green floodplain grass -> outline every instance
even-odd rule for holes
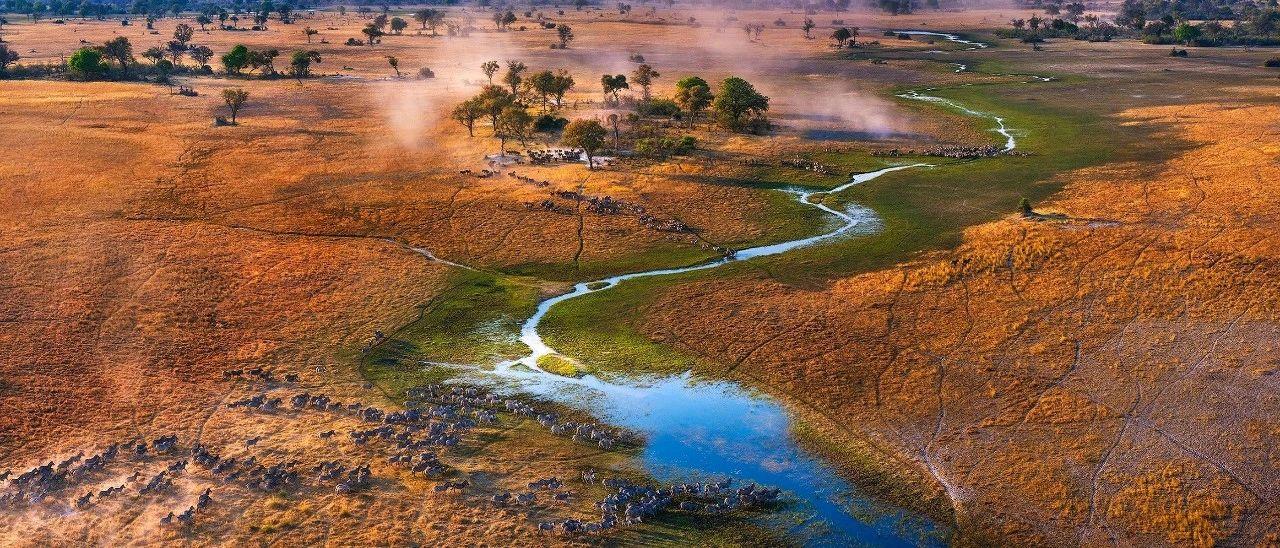
[[[688,176],[700,183],[738,185],[768,192],[770,206],[758,214],[770,231],[748,242],[716,242],[740,248],[791,240],[822,232],[835,222],[825,214],[773,189],[798,186],[826,190],[847,181],[846,172],[865,172],[892,165],[925,162],[936,166],[891,173],[840,193],[815,197],[834,208],[855,204],[872,209],[880,218],[879,230],[871,234],[846,237],[779,255],[683,274],[629,280],[614,287],[560,303],[543,320],[541,331],[548,344],[572,358],[553,358],[539,365],[562,375],[643,376],[693,371],[715,377],[725,366],[652,341],[637,331],[634,324],[661,289],[696,280],[764,273],[786,284],[819,288],[835,278],[888,267],[926,251],[950,248],[960,243],[964,228],[1013,214],[1023,196],[1036,203],[1061,189],[1059,174],[1112,160],[1142,158],[1150,163],[1163,157],[1154,146],[1141,147],[1143,129],[1125,127],[1096,109],[1097,99],[1073,99],[1070,87],[1084,80],[1075,77],[1044,83],[1014,77],[979,85],[962,85],[930,90],[929,95],[946,98],[975,111],[1003,117],[1017,139],[1020,154],[968,160],[940,158],[875,157],[865,152],[811,152],[808,157],[836,168],[837,175],[823,175],[787,167],[763,166],[737,178]],[[423,306],[418,318],[389,335],[386,341],[357,358],[362,374],[391,397],[402,397],[406,388],[454,376],[452,369],[424,366],[423,361],[487,365],[524,355],[527,350],[518,340],[519,327],[546,295],[547,281],[584,281],[624,272],[698,264],[716,257],[691,245],[663,244],[625,258],[569,264],[528,264],[497,272],[459,271],[450,290]],[[625,533],[647,544],[683,544],[694,538],[706,545],[733,544],[771,534],[739,516],[695,524],[677,514]],[[797,418],[792,426],[804,443],[840,461],[842,469],[855,468],[875,477],[881,493],[893,503],[912,504],[892,494],[917,492],[908,487],[896,487],[878,455],[828,440]],[[896,97],[907,89],[892,90],[900,106],[950,118],[984,132],[995,128],[992,118],[966,114],[946,105]],[[985,73],[1015,72],[998,60],[969,65]],[[920,509],[945,521],[939,508]],[[992,143],[1003,143],[1003,137],[991,131]]]

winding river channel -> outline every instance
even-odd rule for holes
[[[692,266],[636,272],[576,284],[571,291],[542,301],[533,316],[523,323],[519,338],[529,349],[527,356],[498,364],[491,370],[471,370],[478,380],[570,405],[643,435],[647,440],[640,459],[648,472],[661,482],[730,477],[739,482],[753,482],[782,488],[795,503],[795,512],[783,512],[778,519],[801,542],[808,545],[856,545],[899,546],[939,545],[945,542],[947,527],[905,510],[887,507],[861,495],[830,466],[798,446],[792,435],[792,422],[785,408],[774,399],[730,382],[699,379],[688,373],[679,376],[605,380],[591,375],[573,378],[547,372],[538,365],[541,358],[552,356],[568,359],[546,343],[538,329],[550,310],[566,301],[612,288],[629,280],[713,269],[734,262],[773,256],[848,235],[875,230],[879,218],[870,209],[854,205],[841,210],[824,204],[814,196],[834,194],[893,172],[931,168],[930,163],[893,166],[853,176],[848,182],[828,190],[785,188],[776,191],[788,193],[800,204],[824,211],[834,222],[828,231],[809,237],[740,250],[733,256]],[[925,90],[904,93],[900,97],[943,104],[967,115],[989,119],[996,125],[992,130],[1005,138],[1005,151],[1014,149],[1018,143],[1001,116],[972,110],[945,98],[927,95]],[[987,46],[937,32],[937,35],[978,48]]]

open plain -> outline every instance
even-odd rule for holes
[[[646,4],[437,7],[439,33],[413,19],[420,6],[387,7],[409,27],[362,44],[381,10],[326,6],[269,16],[262,31],[182,12],[175,16],[9,17],[0,35],[19,60],[0,76],[0,454],[0,543],[7,545],[814,545],[1259,546],[1280,544],[1280,380],[1280,249],[1280,86],[1271,48],[1191,47],[1187,57],[1136,39],[1017,41],[1003,31],[1031,7],[990,5],[893,15],[861,7],[841,12]],[[744,126],[685,105],[691,75],[725,98],[733,76],[750,82],[768,105]],[[169,43],[180,25],[197,26],[174,59],[105,62],[96,78],[73,70],[82,51],[125,36],[134,56]],[[457,107],[476,95],[509,89],[508,106],[460,124]],[[237,75],[218,62],[238,46],[281,54]],[[541,70],[574,83],[553,100],[529,83]],[[833,31],[858,28],[854,47],[833,47]],[[584,121],[599,121],[599,143],[577,139]],[[206,72],[189,56],[197,45],[214,51]],[[629,88],[602,90],[601,76],[630,77]],[[1114,18],[1119,5],[1089,4],[1089,16]],[[316,53],[303,75],[291,52]],[[642,88],[635,75],[643,65],[658,73]],[[538,153],[565,149],[572,154],[541,162]]]

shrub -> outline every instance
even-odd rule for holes
[[[1273,57],[1268,59],[1264,62],[1264,66],[1270,68],[1280,68],[1280,57]]]
[[[535,132],[548,133],[560,131],[564,129],[569,122],[566,118],[556,117],[549,114],[544,114],[535,119],[534,124],[534,128]]]
[[[348,38],[345,43],[345,45],[350,46],[363,46],[364,42],[361,40],[353,38]]]
[[[73,76],[78,78],[89,79],[96,77],[105,73],[108,68],[107,63],[103,59],[102,52],[94,48],[86,47],[77,51],[68,59],[67,64],[68,68]]]
[[[435,73],[428,67],[422,67],[418,72],[418,78],[423,79],[430,79],[435,77]]]
[[[636,112],[642,116],[652,116],[675,117],[680,113],[680,108],[673,100],[665,99],[651,99],[637,103],[636,108]]]
[[[677,156],[689,154],[696,149],[696,139],[691,136],[684,136],[680,138],[652,137],[637,140],[634,148],[636,155],[652,158],[665,158],[669,156]]]

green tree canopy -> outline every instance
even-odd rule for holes
[[[588,169],[593,169],[594,165],[593,159],[594,153],[604,146],[608,133],[607,129],[599,122],[593,119],[581,119],[570,122],[562,134],[562,142],[568,146],[582,149],[588,158]]]

